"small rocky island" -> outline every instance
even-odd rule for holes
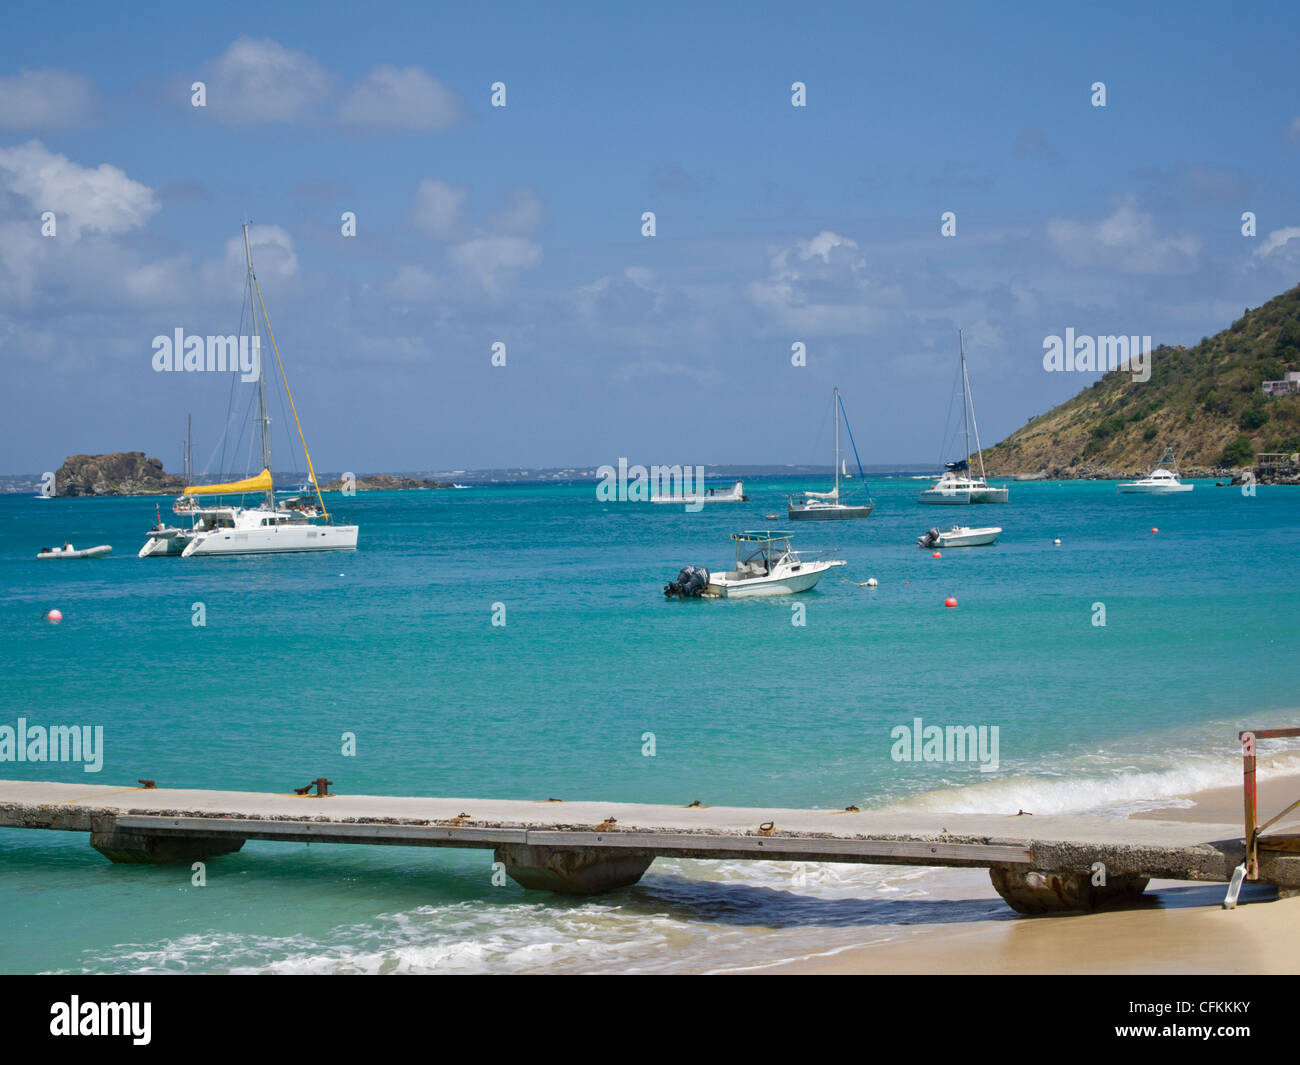
[[[368,474],[356,477],[351,487],[358,491],[381,490],[441,489],[453,488],[454,484],[406,476],[387,474]],[[346,487],[343,479],[339,478],[322,487],[322,491],[341,491]]]
[[[96,455],[75,455],[68,457],[55,474],[55,494],[62,497],[93,496],[121,496],[175,494],[184,488],[185,482],[182,477],[165,473],[161,461],[142,452],[125,452]]]

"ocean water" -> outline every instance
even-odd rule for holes
[[[818,483],[747,479],[751,502],[685,513],[682,508],[596,501],[592,486],[483,486],[461,491],[368,493],[330,503],[362,529],[357,553],[226,559],[137,559],[155,500],[0,498],[0,723],[103,725],[104,768],[90,775],[77,764],[0,763],[0,777],[281,791],[326,774],[338,792],[834,808],[899,804],[949,810],[1130,813],[1176,794],[1239,782],[1238,728],[1300,725],[1293,664],[1299,638],[1300,489],[1260,487],[1255,498],[1204,481],[1182,498],[1117,496],[1112,482],[1013,483],[1008,506],[919,507],[916,479],[873,481],[877,511],[868,521],[792,524],[796,548],[835,548],[848,562],[807,595],[753,600],[667,601],[660,589],[687,562],[720,569],[733,558],[729,534],[783,511],[785,493]],[[658,860],[638,886],[592,900],[558,898],[491,884],[491,852],[258,843],[208,863],[207,887],[191,886],[189,867],[113,867],[78,833],[0,830],[0,971],[612,971],[739,968],[954,921],[1011,917],[1001,903],[968,897],[969,874],[902,868]],[[999,727],[999,765],[894,761],[891,730],[919,717],[927,724]],[[1005,527],[997,546],[930,553],[914,546],[918,533],[958,521]],[[108,560],[37,563],[37,548],[66,540],[114,545]],[[1300,750],[1280,744],[1266,748],[1266,771],[1300,770]],[[356,734],[356,756],[342,756],[342,733]],[[655,756],[642,755],[644,733],[654,733]]]

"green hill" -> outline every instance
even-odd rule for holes
[[[989,475],[1041,475],[1054,479],[1077,477],[1125,477],[1149,471],[1166,445],[1173,447],[1183,473],[1209,475],[1252,464],[1256,452],[1300,452],[1300,395],[1265,398],[1261,391],[1261,381],[1282,379],[1287,371],[1300,370],[1300,285],[1245,314],[1225,330],[1191,348],[1160,345],[1152,354],[1150,380],[1138,383],[1125,371],[1112,371],[1068,401],[1040,415],[983,454]]]

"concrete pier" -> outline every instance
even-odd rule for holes
[[[1150,879],[1227,882],[1245,854],[1241,825],[1078,816],[978,815],[483,799],[250,793],[0,780],[0,827],[84,831],[98,850],[114,862],[186,862],[238,851],[248,839],[490,849],[516,881],[527,888],[589,894],[634,884],[657,857],[967,867],[988,867],[994,887],[1022,914],[1085,910],[1135,899]],[[1260,880],[1288,892],[1300,889],[1300,853],[1262,851]]]

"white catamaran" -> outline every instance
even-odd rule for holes
[[[835,423],[835,437],[834,486],[830,492],[806,492],[788,497],[788,520],[834,520],[866,518],[872,513],[875,505],[868,494],[865,502],[855,503],[842,502],[840,496],[840,481],[842,470],[847,478],[847,470],[839,454],[839,427],[841,415],[858,463],[859,474],[866,490],[866,480],[839,393],[837,386],[833,394],[833,416]]]
[[[989,485],[986,480],[977,426],[975,419],[964,353],[964,341],[959,330],[959,339],[965,444],[964,457],[957,461],[945,463],[945,471],[938,481],[918,495],[918,504],[958,505],[982,503],[1007,503],[1009,498],[1009,491],[1006,487]],[[969,468],[970,439],[973,426],[975,437],[975,450],[980,466],[980,477],[971,477]]]
[[[264,368],[259,358],[258,388],[263,468],[257,476],[225,484],[188,485],[172,507],[175,514],[191,518],[189,527],[165,526],[160,517],[138,557],[177,555],[183,556],[234,555],[356,549],[359,531],[357,525],[333,524],[323,499],[266,312],[253,267],[248,223],[243,228],[255,349],[260,350],[257,313],[260,309],[306,458],[310,485],[315,493],[315,502],[305,497],[276,501],[271,465],[270,421],[267,412]],[[261,493],[264,499],[257,505],[200,505],[196,497]]]

